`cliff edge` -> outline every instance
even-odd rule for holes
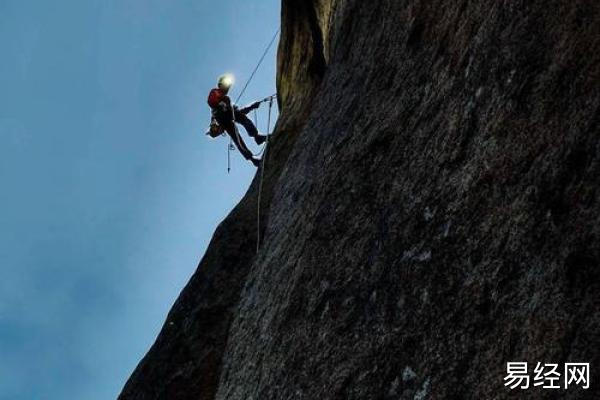
[[[517,393],[522,398],[590,399],[599,397],[600,368],[600,220],[598,187],[600,170],[600,3],[580,0],[564,1],[543,0],[478,2],[463,0],[434,3],[425,1],[283,0],[277,79],[281,113],[269,151],[262,195],[264,242],[255,255],[257,178],[246,195],[217,229],[201,263],[170,312],[154,345],[137,367],[118,398],[122,400],[331,399],[505,399],[515,395],[503,385],[507,362],[528,361],[532,371],[536,363],[591,362],[591,387],[556,391],[533,388]]]

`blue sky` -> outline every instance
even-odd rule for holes
[[[255,170],[236,153],[232,153],[233,171],[226,175],[226,139],[209,140],[203,135],[209,116],[205,97],[220,72],[234,72],[238,81],[235,97],[279,24],[280,0],[236,0],[217,2],[213,0],[49,1],[0,0],[0,287],[0,400],[114,399],[130,373],[152,343],[172,303],[194,271],[215,228],[245,192]],[[275,92],[275,51],[274,47],[243,99],[248,102]]]

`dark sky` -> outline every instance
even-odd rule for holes
[[[233,72],[237,77],[236,96],[279,24],[279,0],[246,1],[182,0],[82,1],[0,0],[0,400],[104,400],[116,397],[127,377],[152,343],[172,303],[194,271],[215,228],[246,190],[255,169],[234,152],[232,174],[226,174],[226,139],[208,140],[203,134],[210,117],[205,98],[220,72]],[[275,92],[275,52],[273,48],[243,100],[248,102]],[[267,120],[263,109],[260,120]]]

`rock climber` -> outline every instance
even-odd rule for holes
[[[266,136],[259,134],[257,128],[246,115],[251,111],[259,107],[261,103],[260,101],[243,108],[239,108],[231,102],[228,93],[234,82],[232,75],[223,75],[218,79],[217,88],[211,89],[208,99],[208,103],[212,110],[212,120],[210,130],[206,133],[213,137],[216,137],[221,134],[223,130],[227,132],[244,158],[250,161],[257,167],[260,165],[260,159],[253,156],[253,154],[248,148],[240,136],[235,126],[236,122],[242,125],[245,129],[250,137],[254,138],[255,142],[259,145],[265,142]]]

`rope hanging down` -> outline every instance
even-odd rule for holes
[[[269,102],[269,108],[267,128],[267,136],[265,145],[264,149],[264,153],[262,157],[262,164],[260,174],[259,187],[257,203],[257,233],[256,250],[258,254],[260,245],[260,222],[261,200],[263,183],[264,173],[266,166],[266,160],[270,134],[270,129],[271,115],[273,103],[273,95]]]

